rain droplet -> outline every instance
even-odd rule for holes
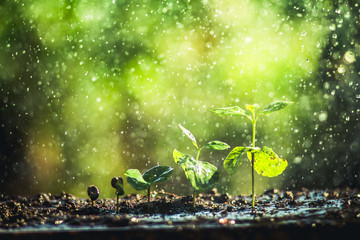
[[[347,63],[352,63],[356,61],[355,54],[353,52],[349,51],[347,51],[344,56],[345,61],[349,62]]]
[[[346,73],[345,72],[345,67],[342,65],[341,64],[337,70],[340,74]]]
[[[323,112],[324,113],[320,113],[318,117],[320,122],[326,121],[327,117],[327,113]]]
[[[293,162],[296,164],[300,164],[302,160],[303,159],[299,156],[295,157]]]

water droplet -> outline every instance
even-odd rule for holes
[[[345,67],[342,65],[340,65],[337,71],[341,74],[345,73]]]
[[[327,113],[325,112],[321,113],[320,113],[318,117],[320,122],[326,121],[327,117]]]
[[[251,43],[253,39],[250,37],[246,37],[245,39],[245,43]]]
[[[349,51],[347,51],[344,55],[345,62],[346,60],[348,63],[352,63],[356,61],[355,54],[353,52]]]
[[[298,156],[294,158],[293,162],[296,164],[300,164],[302,160],[303,159],[299,156]]]

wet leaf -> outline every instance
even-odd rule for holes
[[[231,147],[226,143],[220,141],[214,140],[216,141],[212,141],[206,144],[204,147],[209,149],[216,150],[225,150]]]
[[[168,179],[171,175],[174,169],[172,167],[166,166],[156,166],[146,171],[143,175],[143,179],[147,182],[151,184],[158,182],[162,182],[168,180]]]
[[[216,167],[208,162],[196,161],[192,156],[180,153],[176,150],[174,150],[173,154],[175,162],[181,165],[184,171],[187,178],[194,189],[199,192],[203,192],[212,189],[219,180],[219,173]]]
[[[257,108],[258,110],[259,106],[258,104],[254,104],[252,105],[246,105],[247,110],[248,110],[252,113],[254,113],[256,110]]]
[[[189,156],[192,157],[189,155],[187,155],[180,152],[175,149],[174,148],[173,155],[173,156],[175,163],[182,164],[183,164],[184,159],[186,159],[185,156]]]
[[[125,174],[127,177],[127,181],[134,189],[139,190],[144,190],[149,188],[151,184],[145,181],[138,169],[130,169],[126,171]]]
[[[237,106],[232,106],[234,107],[229,107],[219,108],[211,110],[211,112],[213,112],[221,116],[228,116],[226,115],[233,116],[245,116],[249,118],[250,119],[252,119],[251,113],[250,112],[243,109]]]
[[[236,172],[238,166],[242,164],[242,160],[241,158],[245,152],[260,151],[260,149],[259,148],[245,147],[235,147],[228,155],[225,159],[223,164],[226,171],[230,174],[232,174]]]
[[[182,131],[192,142],[197,149],[198,147],[196,140],[196,139],[192,133],[181,125],[179,123],[178,125]]]
[[[260,175],[268,177],[273,177],[277,176],[283,172],[286,168],[288,164],[287,160],[278,157],[277,155],[271,148],[264,146],[261,151],[258,151],[254,153],[254,168],[257,172]]]
[[[269,114],[273,112],[278,111],[284,108],[288,105],[292,103],[293,102],[285,101],[277,101],[279,102],[274,102],[267,105],[260,111],[260,114]]]

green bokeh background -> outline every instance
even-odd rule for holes
[[[0,2],[0,192],[16,194],[30,194],[65,191],[85,198],[87,186],[94,184],[100,188],[101,197],[115,197],[109,181],[114,176],[122,176],[128,168],[139,168],[141,172],[157,164],[173,166],[175,171],[170,181],[158,186],[169,192],[189,194],[191,190],[182,170],[172,159],[173,148],[194,155],[195,150],[189,140],[180,133],[178,122],[191,131],[202,145],[211,140],[226,141],[231,147],[251,144],[251,126],[247,119],[240,117],[220,117],[209,112],[213,108],[257,103],[262,106],[276,100],[289,100],[295,103],[281,111],[259,120],[257,128],[257,146],[270,146],[282,157],[288,160],[289,166],[281,176],[274,178],[256,177],[256,190],[258,194],[269,188],[291,189],[305,187],[314,188],[359,187],[359,101],[360,43],[359,4],[355,1],[331,1],[231,0],[215,1],[165,0],[161,1],[139,0],[61,0],[6,0]],[[221,176],[218,188],[221,192],[250,194],[250,166],[247,160],[235,175],[229,176],[221,165],[228,151],[214,152],[204,150],[200,158],[218,166]],[[135,192],[127,185],[126,192]]]

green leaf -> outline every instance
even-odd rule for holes
[[[190,155],[186,155],[180,152],[175,149],[174,148],[173,155],[173,156],[175,163],[182,164],[183,164],[182,160],[183,162],[185,158],[185,156],[189,156],[191,157]]]
[[[184,171],[187,178],[194,189],[199,192],[203,192],[212,189],[219,180],[219,173],[216,167],[208,162],[196,161],[192,156],[183,154],[181,156],[177,150],[175,158],[176,158],[175,162],[179,163],[182,167]]]
[[[214,140],[216,141],[212,141],[208,143],[203,147],[206,148],[214,150],[225,150],[231,147],[226,143],[220,141]]]
[[[228,155],[225,159],[223,164],[226,171],[230,174],[232,174],[236,172],[238,166],[242,164],[242,160],[241,158],[245,152],[253,152],[260,151],[260,149],[259,148],[247,147],[235,147]]]
[[[237,106],[232,106],[234,107],[229,107],[219,108],[211,110],[211,112],[215,113],[221,116],[228,116],[226,115],[233,116],[245,116],[252,120],[252,116],[250,112],[243,109]]]
[[[182,131],[192,142],[197,149],[198,147],[196,140],[196,139],[192,133],[181,125],[179,123],[178,125]]]
[[[255,104],[251,105],[246,105],[246,108],[252,113],[254,113],[256,110],[257,108],[258,110],[259,106],[258,104]]]
[[[283,172],[286,168],[288,164],[288,163],[285,159],[279,158],[276,154],[271,148],[264,146],[261,151],[255,152],[254,155],[254,168],[257,172],[260,175],[268,177],[273,177],[277,176]]]
[[[174,169],[172,167],[166,166],[156,166],[146,171],[143,175],[143,179],[147,182],[151,184],[158,182],[162,182],[168,180]]]
[[[266,115],[276,111],[278,111],[286,107],[287,105],[292,104],[292,102],[286,101],[277,101],[279,102],[274,102],[267,105],[260,111],[260,114],[264,114]]]
[[[150,183],[146,182],[141,174],[138,169],[130,169],[126,171],[125,174],[127,177],[127,181],[134,189],[139,190],[144,190],[149,188],[150,187]]]

